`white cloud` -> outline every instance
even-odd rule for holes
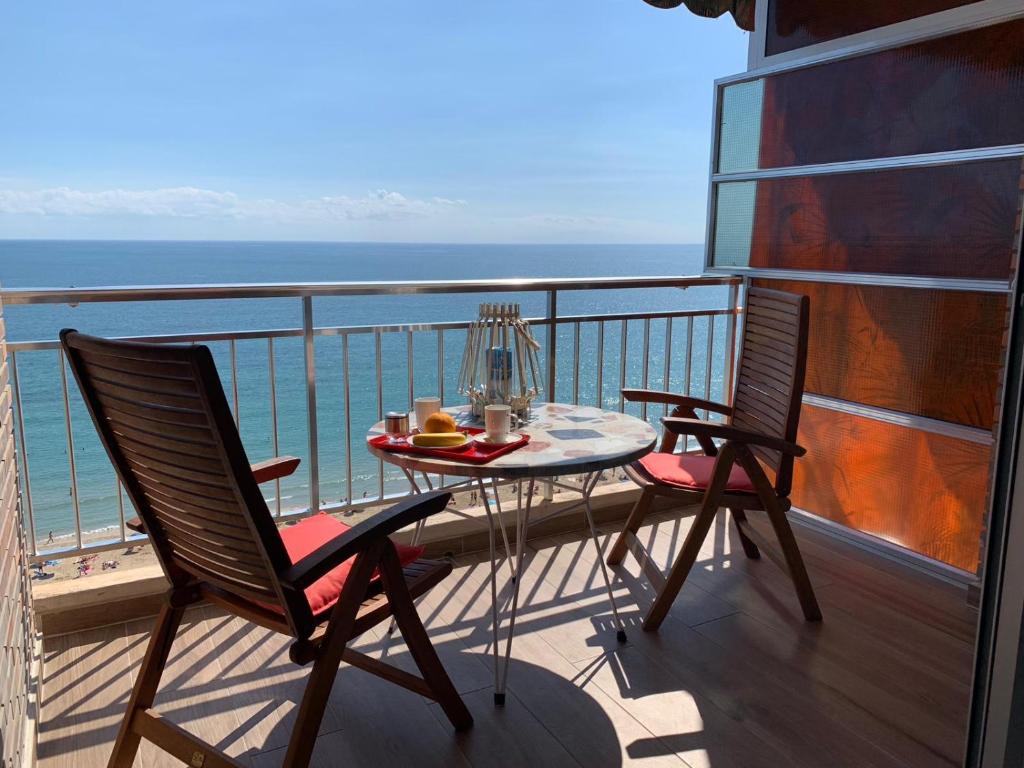
[[[670,209],[634,217],[616,215],[617,211],[541,208],[531,211],[520,203],[507,207],[488,200],[486,191],[471,205],[464,200],[435,196],[414,197],[383,188],[359,196],[339,195],[293,199],[265,198],[190,186],[135,190],[119,189],[84,190],[67,186],[43,187],[28,180],[0,179],[0,238],[198,239],[351,240],[433,242],[631,243],[698,242],[703,235],[699,225],[689,226]]]
[[[437,216],[464,207],[466,201],[435,197],[419,199],[382,189],[371,192],[361,197],[329,196],[292,202],[269,199],[245,199],[232,192],[222,192],[192,187],[178,187],[149,190],[114,190],[86,191],[63,187],[32,190],[0,189],[0,214],[64,217],[122,216],[221,219],[259,219],[275,221],[393,221]]]

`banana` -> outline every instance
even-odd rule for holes
[[[466,443],[468,439],[466,435],[460,432],[453,432],[451,433],[422,433],[416,434],[411,437],[411,442],[418,447],[457,447]]]

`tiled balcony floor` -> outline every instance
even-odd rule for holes
[[[420,609],[446,666],[477,720],[469,734],[454,735],[435,704],[350,667],[341,668],[317,745],[315,764],[326,766],[618,766],[939,766],[959,763],[971,672],[974,618],[962,591],[804,529],[797,529],[826,620],[820,625],[804,624],[787,579],[767,560],[748,562],[721,516],[692,575],[658,635],[642,633],[637,624],[650,595],[633,562],[618,572],[615,591],[629,628],[628,644],[617,645],[591,542],[572,535],[531,541],[506,708],[492,706],[488,568],[482,558],[460,557],[455,573],[421,602]],[[287,639],[207,608],[186,615],[156,705],[164,714],[256,768],[279,765],[306,672],[287,661]],[[40,766],[104,766],[151,627],[146,620],[54,638],[45,643]],[[666,518],[641,532],[667,564],[680,545],[690,520]],[[173,761],[145,743],[135,765],[173,765]],[[363,636],[356,647],[380,655],[382,636]],[[398,639],[387,650],[391,659],[412,666]],[[511,595],[507,568],[500,569],[502,596]]]

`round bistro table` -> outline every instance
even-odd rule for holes
[[[536,483],[540,480],[566,490],[580,494],[591,538],[595,547],[620,641],[625,641],[625,632],[617,611],[607,569],[601,551],[590,500],[603,471],[630,464],[649,453],[656,446],[657,432],[651,425],[634,416],[593,407],[550,403],[535,406],[528,422],[512,431],[530,436],[530,443],[484,465],[414,454],[390,452],[368,444],[369,451],[379,459],[402,468],[415,493],[422,492],[414,473],[422,473],[427,486],[434,487],[427,474],[468,479],[437,488],[461,490],[476,486],[482,499],[489,531],[490,575],[495,686],[494,701],[499,706],[504,704],[508,669],[517,610],[521,569]],[[507,554],[511,555],[498,494],[499,481],[528,481],[525,508],[517,509],[517,527],[515,564],[512,568],[513,591],[503,660],[499,651],[500,626],[497,593],[496,531],[501,529]],[[453,415],[460,426],[482,427],[468,406],[443,409]],[[384,423],[379,421],[367,434],[367,441],[384,433]],[[558,480],[566,476],[583,476],[583,483],[577,486]],[[492,485],[495,510],[487,494],[486,481]],[[423,524],[421,520],[414,534],[414,542],[419,540]]]

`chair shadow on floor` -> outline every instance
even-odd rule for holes
[[[629,640],[619,646],[592,542],[568,534],[529,543],[509,681],[510,700],[504,710],[493,708],[489,568],[485,556],[464,556],[443,590],[436,590],[420,603],[419,612],[438,651],[477,721],[471,732],[456,735],[425,700],[344,664],[339,672],[318,739],[318,755],[332,764],[398,764],[436,760],[438,765],[508,765],[559,764],[543,758],[554,753],[587,765],[610,766],[676,752],[705,751],[713,766],[728,724],[704,709],[705,699],[689,692],[695,687],[664,670],[650,654],[676,654],[675,619],[654,636],[641,631],[642,610],[654,596],[648,585],[625,569],[618,568],[612,583]],[[235,620],[209,607],[187,613],[156,703],[173,720],[194,729],[227,753],[249,759],[255,768],[280,764],[308,671],[289,662],[286,638]],[[96,760],[106,760],[152,620],[139,620],[121,628],[119,638],[111,628],[83,633],[80,646],[66,655],[51,655],[53,668],[47,667],[48,687],[61,697],[47,704],[40,753],[50,757],[84,749]],[[729,527],[713,532],[707,556],[697,566],[719,574],[734,569],[739,545]],[[401,666],[411,665],[404,643],[377,635],[363,636],[355,644],[360,650]],[[96,670],[113,653],[96,648],[116,641],[123,674],[107,694],[96,696]],[[686,517],[653,523],[667,539],[666,562],[673,556],[672,547],[685,536]],[[683,590],[679,606],[682,612],[701,601],[721,602],[695,584]],[[513,590],[504,562],[499,569],[499,604],[506,608]],[[648,728],[623,727],[623,718],[644,721]],[[658,707],[666,711],[649,723],[644,718]],[[715,725],[713,734],[699,727],[702,720]]]
[[[536,765],[542,752],[565,751],[527,704],[538,690],[559,708],[565,721],[574,720],[591,735],[588,750],[608,756],[601,764],[611,767],[622,765],[622,749],[613,723],[589,695],[564,677],[535,664],[513,658],[508,706],[495,709],[490,686],[462,693],[477,722],[470,732],[455,734],[435,705],[415,694],[384,683],[358,669],[344,665],[339,671],[314,753],[313,766],[350,765]],[[157,703],[171,720],[195,731],[218,748],[256,768],[280,765],[291,731],[308,669],[295,667],[287,658],[287,645],[272,634],[256,630],[240,637],[234,621],[201,608],[187,615],[177,640],[182,653],[173,655]],[[116,685],[118,692],[109,696],[91,692],[91,658],[97,655],[90,644],[80,646],[86,664],[73,671],[83,687],[70,686],[60,701],[50,701],[40,740],[40,757],[53,765],[69,754],[87,755],[81,764],[105,764],[129,695],[130,675]],[[467,649],[455,638],[440,642],[437,649],[450,659],[454,653],[466,657],[464,665],[480,664],[489,679],[488,658]],[[129,624],[132,659],[144,650],[148,619]],[[192,640],[211,631],[217,637],[246,649],[223,658],[222,645]],[[166,764],[146,744],[136,764]],[[381,640],[368,637],[356,645],[366,653],[380,653]],[[390,649],[389,661],[405,667],[408,653],[404,647]],[[530,695],[516,694],[529,687]]]

